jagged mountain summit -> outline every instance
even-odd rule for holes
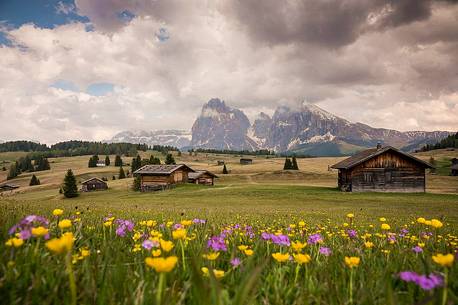
[[[118,143],[123,142],[144,144],[153,145],[166,145],[181,148],[190,146],[191,140],[191,132],[184,130],[159,130],[155,131],[123,131],[115,135],[111,140],[107,141],[108,142]]]
[[[286,106],[278,107],[272,117],[264,113],[260,113],[251,126],[247,117],[242,111],[229,107],[222,101],[218,99],[213,99],[203,106],[201,114],[194,123],[192,130],[192,146],[197,147],[238,150],[247,149],[267,149],[279,152],[287,152],[324,156],[334,156],[352,153],[375,145],[379,142],[406,150],[411,150],[418,148],[426,143],[433,143],[449,134],[449,132],[439,131],[430,132],[418,131],[403,132],[381,128],[376,128],[360,123],[353,123],[330,113],[313,104],[304,104],[296,110]]]
[[[219,149],[242,150],[255,150],[260,146],[247,136],[248,129],[250,128],[250,122],[246,115],[241,111],[227,106],[224,101],[214,98],[204,105],[200,114],[192,126],[192,137],[191,146],[197,148],[210,148]]]

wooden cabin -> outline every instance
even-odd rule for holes
[[[9,191],[15,190],[15,189],[19,188],[19,186],[14,184],[9,183],[5,183],[5,184],[0,185],[0,192]]]
[[[94,177],[93,177],[82,182],[81,185],[82,183],[81,191],[85,192],[101,190],[105,190],[108,189],[108,186],[106,182],[101,179]]]
[[[189,183],[201,184],[205,185],[209,185],[213,186],[214,184],[214,179],[219,177],[214,174],[208,171],[204,170],[197,170],[194,172],[189,173],[188,180]]]
[[[195,171],[184,164],[178,164],[176,165],[146,165],[137,170],[133,173],[136,177],[138,174],[141,178],[141,191],[148,191],[162,189],[167,188],[175,184],[184,183],[188,182],[188,174]]]
[[[426,187],[425,174],[425,170],[429,168],[434,168],[430,164],[411,155],[390,146],[384,147],[378,144],[377,148],[365,150],[354,155],[332,166],[333,169],[338,169],[338,186],[342,191],[353,192],[425,192]]]
[[[240,160],[240,164],[243,165],[249,165],[253,163],[253,160],[249,158],[241,158]]]

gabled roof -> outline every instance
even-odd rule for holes
[[[0,188],[9,188],[14,189],[19,188],[19,186],[14,184],[9,183],[5,183],[5,184],[0,185]]]
[[[101,179],[96,177],[91,177],[93,178],[90,178],[82,182],[81,183],[81,184],[85,184],[92,180],[97,180],[106,184],[106,181],[105,181]]]
[[[218,178],[218,176],[206,170],[197,170],[194,172],[189,173],[188,178],[193,179],[197,179],[203,175],[203,174],[207,174],[215,178]]]
[[[188,166],[184,164],[168,165],[162,164],[160,165],[146,165],[135,171],[133,174],[142,174],[161,175],[165,175],[170,174],[177,170],[182,168],[187,169],[191,172],[195,171]]]
[[[432,168],[434,167],[430,164],[407,153],[401,151],[391,146],[387,146],[379,149],[375,148],[365,150],[358,153],[338,163],[331,166],[331,168],[338,169],[349,169],[366,161],[375,157],[388,151],[393,151],[413,161],[422,165],[427,168]]]

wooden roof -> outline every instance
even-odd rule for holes
[[[349,169],[354,167],[364,162],[388,151],[392,151],[405,157],[427,168],[432,168],[434,167],[430,164],[407,153],[401,151],[391,146],[387,146],[379,149],[375,148],[365,150],[358,153],[346,159],[331,166],[331,168],[338,169]]]
[[[166,175],[170,174],[179,169],[186,169],[190,171],[190,172],[194,172],[195,171],[188,166],[184,164],[180,164],[172,165],[160,164],[162,165],[146,165],[135,171],[133,174],[140,174],[161,175]]]
[[[197,170],[194,172],[189,173],[188,177],[191,179],[196,179],[200,178],[203,174],[207,174],[215,178],[218,178],[218,176],[206,170]]]
[[[106,184],[106,181],[105,181],[101,179],[96,177],[91,177],[93,178],[90,178],[82,182],[81,183],[81,184],[85,184],[88,183],[93,180],[97,180],[105,184]]]
[[[5,184],[0,185],[0,189],[6,188],[15,189],[19,188],[19,186],[14,184],[9,183],[5,183]]]

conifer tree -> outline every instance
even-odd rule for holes
[[[288,170],[292,169],[292,165],[291,160],[287,157],[286,157],[284,165],[284,169],[283,167],[284,170]]]
[[[122,160],[120,155],[116,155],[115,160],[115,166],[118,167],[122,166],[123,164],[122,165]]]
[[[222,173],[224,174],[228,174],[228,171],[225,164],[224,164]]]
[[[141,189],[141,176],[139,175],[137,175],[134,180],[132,187],[133,190],[136,191],[140,191]]]
[[[16,163],[11,165],[7,176],[7,180],[13,179],[17,177],[20,173],[17,163],[16,161]]]
[[[296,158],[294,155],[292,158],[292,167],[291,169],[295,170],[299,170]]]
[[[119,174],[119,175],[118,179],[122,179],[126,178],[125,171],[124,173],[123,167],[120,167]]]
[[[33,175],[30,181],[29,186],[41,185],[40,184],[40,180],[34,175]]]
[[[111,162],[109,156],[107,155],[105,159],[105,165],[108,166],[109,166]]]
[[[63,186],[62,187],[64,196],[67,198],[71,198],[79,196],[77,188],[76,179],[71,169],[69,169],[66,174],[64,180]]]
[[[114,174],[112,177],[112,180],[116,180],[116,178]]]
[[[175,160],[172,154],[168,153],[170,154],[167,154],[165,162],[165,164],[176,164]]]

